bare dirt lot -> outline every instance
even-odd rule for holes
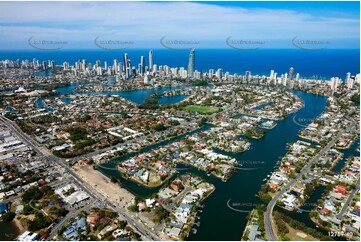
[[[98,171],[93,169],[91,165],[81,165],[77,164],[73,166],[74,171],[91,186],[99,193],[105,197],[110,201],[122,207],[127,207],[130,202],[134,199],[134,195],[125,189],[120,187],[119,185],[110,181],[110,179]]]

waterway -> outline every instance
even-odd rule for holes
[[[18,229],[15,224],[16,223],[10,222],[0,222],[0,241],[10,241],[15,239],[18,235],[20,231]]]
[[[238,210],[250,211],[256,206],[260,204],[260,202],[256,195],[260,189],[260,186],[264,183],[263,179],[274,170],[276,164],[287,151],[287,145],[299,139],[297,135],[298,131],[304,127],[294,122],[295,115],[305,121],[301,125],[307,125],[311,120],[319,115],[324,111],[327,98],[306,93],[299,91],[292,91],[297,95],[305,102],[305,106],[298,112],[290,115],[285,119],[277,122],[277,126],[270,130],[266,130],[266,135],[262,139],[256,140],[250,140],[251,144],[251,149],[243,153],[236,154],[221,152],[236,158],[239,163],[243,165],[226,183],[212,176],[208,176],[203,172],[197,169],[183,165],[180,166],[179,173],[185,173],[189,172],[200,176],[216,186],[216,191],[203,202],[205,206],[201,215],[199,228],[197,228],[197,233],[190,236],[189,240],[239,240],[246,225],[247,221],[247,212],[239,212],[229,209],[229,205]],[[125,180],[115,168],[117,164],[137,154],[134,153],[114,160],[97,168],[104,174],[108,176],[114,176],[118,178],[126,188],[136,195],[143,197],[147,197],[159,190],[159,187],[153,188],[148,188],[141,186],[130,180]],[[103,93],[104,94],[118,94],[136,103],[141,103],[154,92],[161,92],[173,89],[170,87],[151,90],[139,90],[135,91]],[[150,150],[180,139],[185,135],[150,146],[140,152],[145,152]],[[70,86],[58,88],[59,95],[63,94],[74,93],[73,89],[77,84],[73,84]],[[184,97],[177,96],[175,101],[172,97],[167,97],[164,103],[170,103],[182,100]],[[205,125],[202,129],[193,132],[209,129],[211,125]]]
[[[62,95],[71,94],[77,94],[82,93],[92,95],[96,94],[111,95],[118,95],[131,101],[137,104],[142,104],[146,98],[150,98],[153,93],[159,94],[170,90],[186,88],[191,86],[172,86],[153,89],[148,89],[128,91],[113,91],[91,92],[76,92],[74,89],[79,86],[86,84],[82,82],[77,83],[73,83],[67,86],[61,87],[56,89],[58,93],[50,97],[58,97]],[[178,95],[176,96],[164,96],[157,98],[160,105],[166,104],[172,104],[177,103],[183,100],[188,96],[184,95]],[[37,107],[41,108],[45,108],[42,98],[39,98],[36,103]],[[65,99],[62,101],[68,102],[70,101]]]
[[[326,102],[326,97],[317,96],[298,91],[293,92],[305,101],[305,107],[296,113],[289,116],[285,119],[277,122],[277,126],[274,129],[268,130],[264,138],[257,140],[250,140],[251,144],[251,149],[243,153],[236,154],[221,152],[236,158],[243,166],[226,183],[212,176],[208,176],[199,170],[192,168],[180,171],[180,173],[191,172],[201,176],[211,183],[215,185],[216,191],[204,201],[205,206],[201,215],[199,228],[197,228],[197,233],[190,236],[189,240],[239,240],[247,221],[247,212],[242,213],[232,210],[228,207],[227,203],[239,210],[250,211],[261,202],[255,196],[259,190],[264,178],[273,171],[277,162],[287,151],[287,145],[291,142],[298,140],[297,132],[303,127],[296,124],[293,120],[294,115],[305,118],[315,118],[324,110]],[[129,180],[124,180],[118,171],[112,169],[118,163],[132,156],[131,155],[114,160],[105,165],[107,169],[99,168],[103,173],[109,176],[115,176],[120,179],[124,186],[131,190],[135,194],[142,197],[146,197],[158,191],[160,188],[148,188],[140,186]],[[172,142],[183,137],[178,138],[149,147],[143,151],[145,151],[156,148],[170,142]],[[210,128],[209,126],[204,126],[202,130]]]
[[[343,150],[339,150],[344,154],[342,158],[342,159],[339,160],[332,169],[331,171],[335,173],[339,173],[345,165],[346,162],[350,156],[356,157],[361,155],[360,154],[357,150],[358,147],[360,146],[359,139],[356,139],[349,149]]]
[[[298,221],[305,223],[308,227],[313,228],[317,230],[325,235],[328,235],[328,231],[324,229],[320,228],[310,219],[309,212],[310,210],[314,209],[318,199],[322,198],[326,187],[322,186],[318,186],[310,197],[300,209],[305,211],[301,213],[294,211],[289,211],[279,208],[277,210]],[[359,139],[356,139],[353,144],[349,148],[344,150],[339,150],[344,154],[342,159],[338,161],[334,167],[330,170],[336,174],[340,172],[344,167],[346,162],[350,156],[356,157],[361,155],[356,149],[360,146]],[[339,241],[345,240],[345,238],[336,236],[331,238],[335,240],[341,240]]]

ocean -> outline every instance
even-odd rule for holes
[[[230,49],[196,49],[195,54],[195,69],[199,71],[207,71],[214,68],[215,72],[218,68],[223,68],[223,73],[227,72],[244,75],[246,71],[251,71],[252,75],[264,75],[269,76],[270,70],[274,70],[279,76],[284,73],[288,73],[290,67],[294,67],[294,73],[300,73],[301,78],[314,78],[327,80],[332,77],[338,77],[345,79],[346,73],[350,71],[352,76],[360,73],[360,49],[327,49],[315,50],[293,49],[266,49],[246,50]],[[141,55],[146,57],[146,65],[148,65],[148,54],[149,50],[133,49],[126,50],[55,50],[51,51],[37,50],[32,50],[0,51],[0,60],[14,60],[18,59],[22,60],[35,58],[40,61],[55,60],[57,66],[66,61],[72,65],[79,60],[86,59],[87,63],[95,64],[96,60],[100,60],[103,67],[106,60],[109,66],[112,65],[114,59],[122,62],[124,53],[128,53],[132,66],[138,67]],[[167,65],[171,67],[183,67],[187,70],[189,54],[189,50],[153,49],[153,62],[158,65]]]

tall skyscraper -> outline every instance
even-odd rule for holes
[[[211,79],[214,75],[214,69],[209,69],[209,76]]]
[[[114,59],[113,62],[113,68],[114,74],[117,74],[118,72],[118,63],[117,59]]]
[[[292,66],[289,70],[289,80],[293,80],[294,70],[294,69]]]
[[[145,73],[145,57],[143,56],[141,56],[140,71],[141,74]]]
[[[223,71],[220,67],[216,72],[216,76],[220,81],[222,79],[223,75]]]
[[[151,49],[149,52],[149,70],[152,71],[153,65],[153,53]]]
[[[82,61],[82,71],[85,71],[86,67],[86,61],[84,58]]]
[[[268,77],[272,80],[274,77],[274,70],[271,70],[270,73],[270,77]]]
[[[295,77],[296,81],[299,81],[300,77],[300,74],[298,72],[296,75],[296,79]]]
[[[350,80],[351,76],[351,74],[349,71],[346,75],[346,80],[345,78],[346,83]]]
[[[126,53],[125,52],[123,57],[124,61],[124,67],[125,77],[128,78],[129,78],[130,74],[130,65],[128,57],[128,54]]]
[[[64,70],[68,70],[69,68],[69,63],[68,62],[64,62],[63,64],[63,68]]]
[[[189,58],[188,71],[188,75],[189,77],[193,77],[194,76],[195,64],[195,51],[193,48],[190,52]]]
[[[349,71],[346,75],[346,83],[347,87],[349,90],[353,88],[354,82],[354,78],[351,78],[351,74]]]
[[[48,66],[46,61],[44,61],[43,60],[42,65],[43,70],[46,70]]]
[[[251,72],[250,71],[246,71],[245,74],[245,79],[246,81],[250,81],[252,77],[251,74]]]
[[[56,66],[56,64],[54,60],[52,61],[51,62],[51,66],[52,70],[55,70]]]
[[[340,78],[334,77],[333,76],[330,80],[331,90],[334,91],[332,92],[337,91],[339,79]]]

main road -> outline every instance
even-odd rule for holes
[[[345,213],[351,202],[354,197],[354,196],[358,191],[360,188],[360,177],[359,177],[356,183],[356,187],[352,190],[349,196],[343,206],[340,212],[336,217],[338,220],[342,220]]]
[[[21,131],[21,129],[10,120],[0,115],[0,121],[2,122],[18,136],[26,144],[39,154],[42,157],[47,161],[52,162],[61,166],[65,169],[79,186],[85,191],[94,199],[99,202],[102,202],[110,207],[115,211],[124,216],[128,221],[132,225],[136,228],[138,232],[142,235],[148,240],[158,240],[156,241],[162,240],[158,236],[154,234],[140,223],[133,218],[125,211],[116,205],[112,203],[95,192],[93,192],[93,189],[87,184],[69,167],[63,163],[62,159],[58,158],[53,155],[45,148],[40,146],[26,134]]]
[[[303,167],[298,175],[286,185],[279,192],[273,196],[272,200],[268,203],[265,214],[264,215],[264,222],[265,232],[268,240],[275,241],[277,241],[277,237],[274,231],[273,224],[274,226],[273,216],[272,218],[272,213],[278,199],[282,197],[291,187],[295,185],[298,180],[305,174],[310,173],[310,167],[319,160],[322,155],[333,146],[340,137],[341,136],[343,132],[339,131],[341,132],[338,132],[337,136],[335,137],[323,148],[321,150],[314,158]]]

